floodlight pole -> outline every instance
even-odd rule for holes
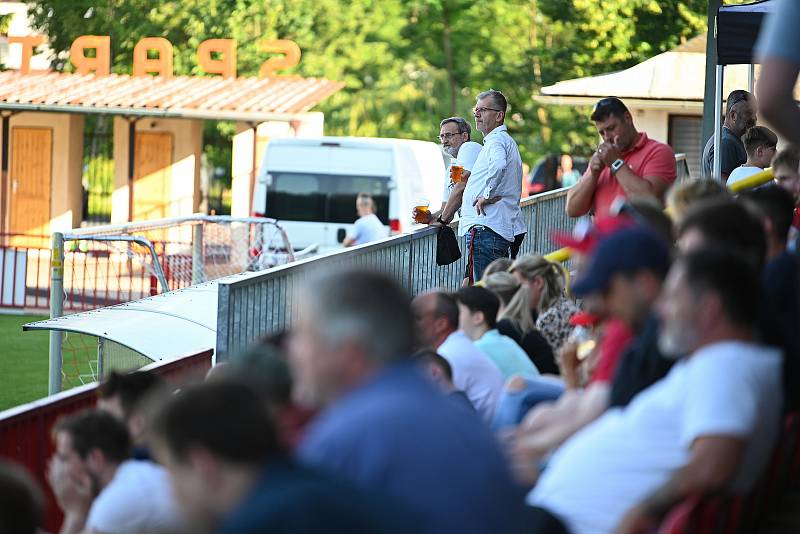
[[[63,316],[63,303],[64,299],[63,284],[64,262],[64,234],[56,231],[52,236],[51,257],[50,302],[50,319]],[[62,383],[62,331],[54,329],[50,331],[48,395],[52,395],[61,391]]]

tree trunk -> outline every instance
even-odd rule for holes
[[[442,5],[443,33],[443,50],[444,50],[450,93],[450,115],[455,116],[457,112],[457,87],[454,70],[452,45],[451,38],[451,30],[449,18],[449,13],[446,0]]]

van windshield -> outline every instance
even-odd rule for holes
[[[389,177],[377,177],[351,176],[271,171],[272,180],[267,190],[266,216],[286,221],[300,221],[323,222],[352,224],[358,217],[355,205],[358,192],[371,193],[377,205],[377,215],[384,224],[388,224],[389,188]]]

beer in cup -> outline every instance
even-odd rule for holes
[[[427,199],[421,198],[415,201],[412,215],[416,223],[427,224],[430,220],[430,213],[429,209],[430,203]]]
[[[460,183],[463,179],[464,167],[458,163],[454,163],[450,168],[450,178],[452,183]]]

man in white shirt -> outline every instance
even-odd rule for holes
[[[663,325],[658,344],[665,355],[687,354],[666,377],[639,394],[626,408],[613,408],[564,444],[556,453],[527,500],[544,522],[558,518],[573,534],[617,531],[623,533],[654,531],[670,509],[689,496],[704,495],[724,490],[748,491],[766,467],[778,432],[782,401],[780,351],[755,344],[759,304],[759,276],[745,258],[733,252],[712,248],[688,254],[674,263],[657,307]]]
[[[447,202],[451,195],[456,195],[459,205],[467,179],[482,148],[480,144],[470,140],[471,136],[471,128],[468,122],[462,117],[449,117],[440,122],[440,133],[438,138],[441,142],[443,152],[451,157],[444,176],[444,182],[443,201],[439,210],[429,215],[427,224],[434,223],[443,224],[440,219]],[[457,183],[451,181],[451,165],[461,165],[464,169],[462,181]]]
[[[151,533],[166,533],[179,531],[180,522],[168,474],[164,468],[154,462],[127,459],[131,443],[125,425],[108,412],[100,410],[91,410],[59,420],[54,431],[56,450],[49,467],[48,479],[64,515],[61,534],[93,533],[116,534]]]
[[[778,140],[776,134],[767,128],[762,126],[756,126],[747,130],[742,138],[747,156],[747,161],[741,166],[734,169],[730,174],[726,183],[728,187],[735,183],[755,174],[770,166],[772,160],[776,153],[776,147]]]
[[[502,373],[486,354],[480,351],[463,331],[458,330],[459,318],[459,310],[456,301],[448,294],[441,292],[431,292],[417,296],[411,304],[419,339],[426,347],[434,350],[450,362],[453,373],[453,382],[456,388],[464,392],[485,421],[491,421],[504,381]]]
[[[515,231],[519,232],[522,225],[519,204],[522,188],[522,162],[517,145],[508,133],[504,121],[508,102],[502,92],[490,90],[479,94],[473,112],[478,130],[484,135],[484,145],[473,167],[459,202],[457,194],[451,194],[440,218],[440,223],[449,223],[460,205],[459,235],[467,235],[468,261],[468,280],[472,282],[480,280],[486,266],[497,258],[508,257],[515,238]]]
[[[375,208],[374,198],[367,193],[359,193],[356,200],[356,207],[359,217],[349,235],[344,239],[343,244],[346,247],[364,244],[382,239],[388,237],[388,230],[383,224],[374,212]]]

